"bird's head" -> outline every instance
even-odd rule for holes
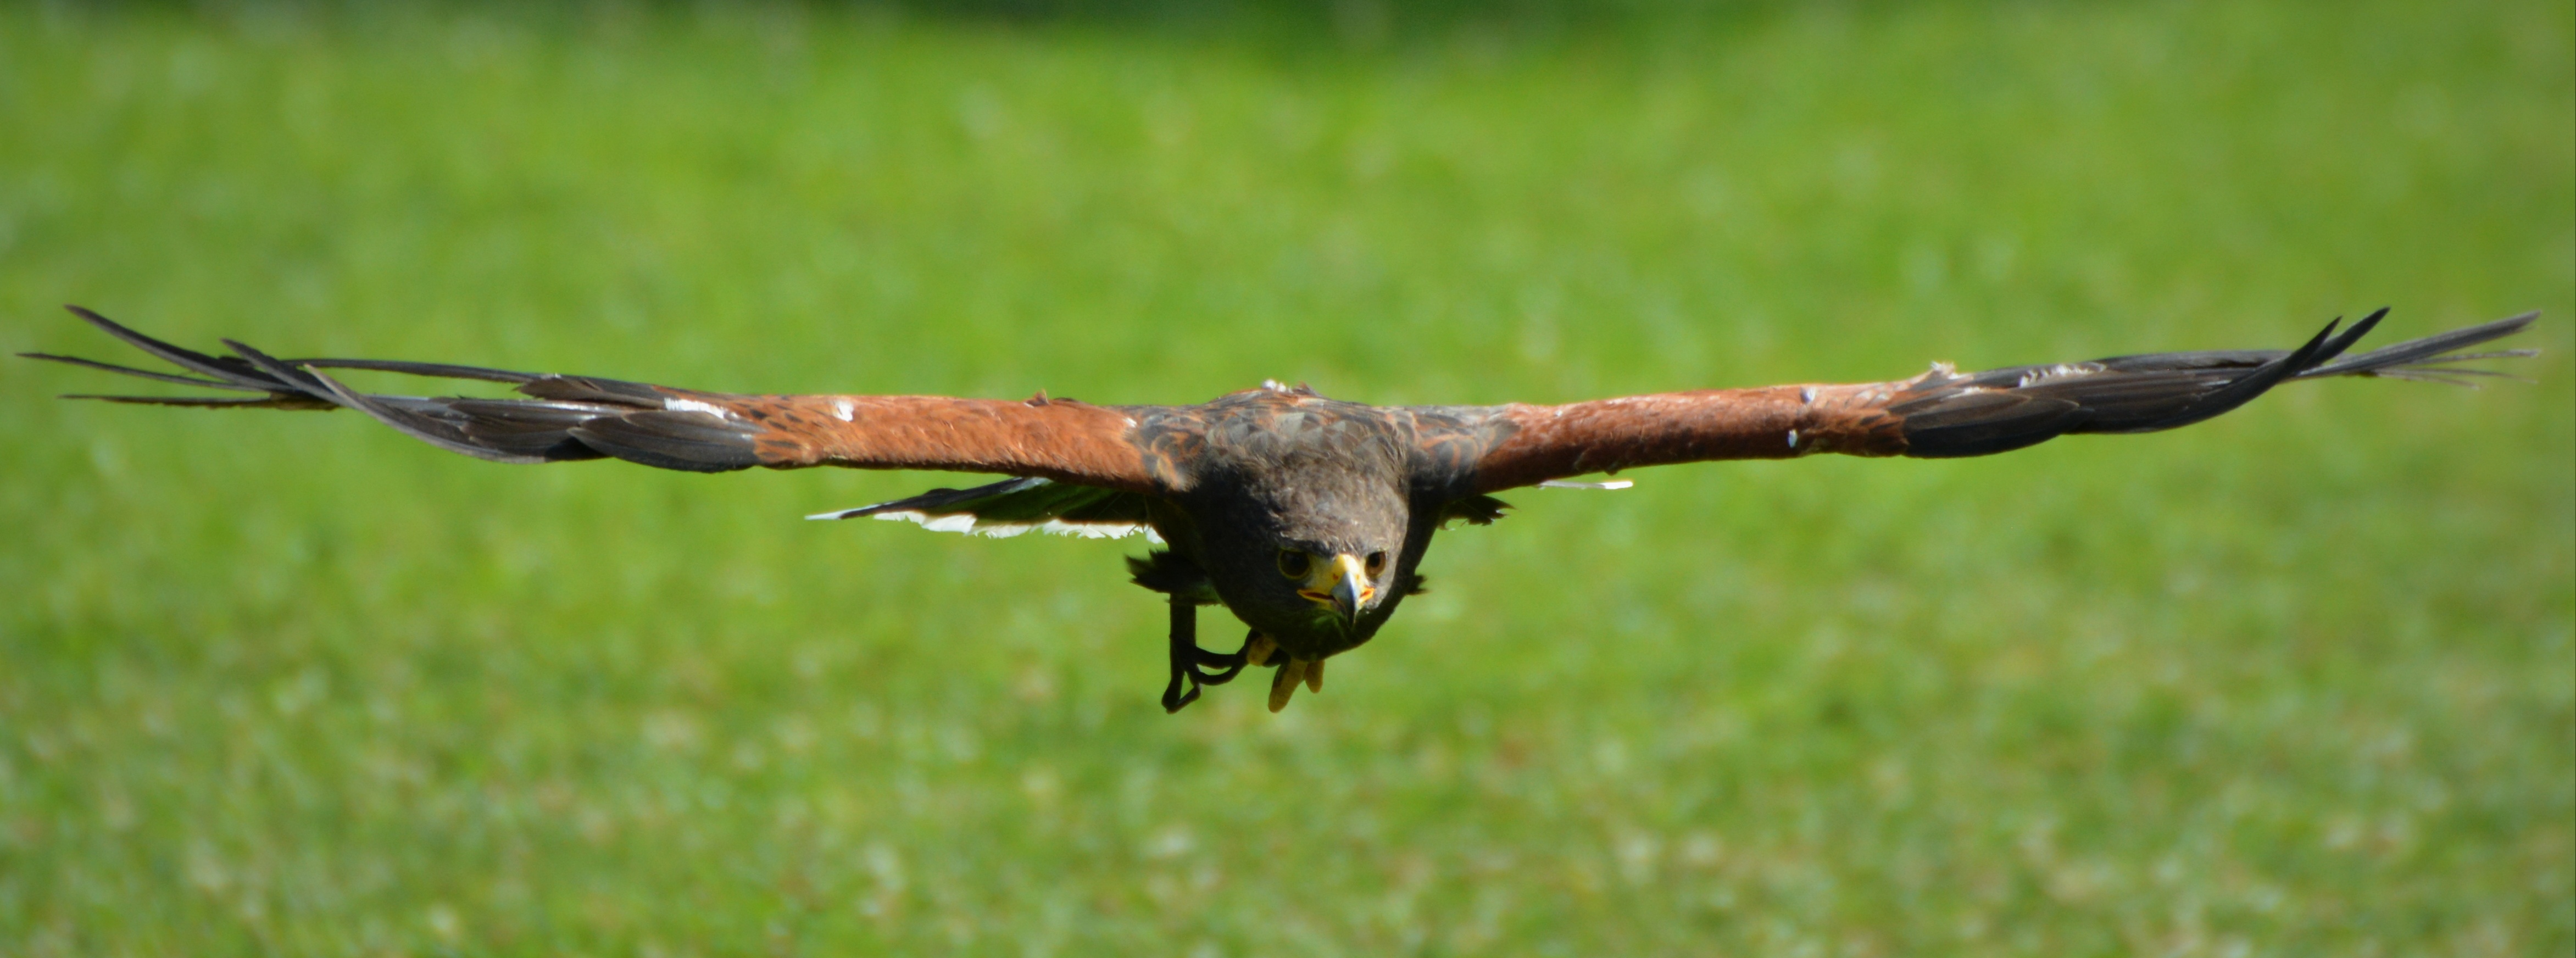
[[[1273,561],[1278,573],[1308,607],[1300,610],[1308,618],[1343,631],[1356,624],[1363,612],[1375,607],[1390,566],[1390,550],[1363,546],[1347,549],[1287,542],[1276,550]],[[1363,555],[1357,549],[1368,549]]]
[[[1264,554],[1249,555],[1233,565],[1248,566],[1235,575],[1211,575],[1212,580],[1232,611],[1294,659],[1318,660],[1366,642],[1390,613],[1400,592],[1395,575],[1400,540],[1378,543],[1343,544],[1290,541],[1275,542]]]
[[[1411,563],[1405,562],[1406,512],[1402,498],[1389,489],[1383,493],[1298,496],[1259,511],[1256,520],[1213,531],[1208,546],[1209,579],[1230,610],[1294,658],[1317,660],[1358,645],[1370,638],[1401,597]]]

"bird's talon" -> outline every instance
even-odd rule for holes
[[[1241,653],[1221,654],[1210,652],[1204,649],[1196,649],[1197,661],[1190,666],[1191,675],[1202,685],[1220,685],[1231,681],[1245,668],[1245,661]],[[1224,666],[1222,671],[1212,673],[1199,670],[1200,665]]]
[[[1176,675],[1163,693],[1162,704],[1168,714],[1175,713],[1200,697],[1201,691],[1196,683],[1190,684],[1186,692],[1182,691],[1183,681],[1181,677]]]

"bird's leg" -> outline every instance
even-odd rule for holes
[[[1166,595],[1171,607],[1169,650],[1170,681],[1161,700],[1167,711],[1176,711],[1198,698],[1200,686],[1222,684],[1232,680],[1244,667],[1245,653],[1220,654],[1198,647],[1195,642],[1195,606],[1214,602],[1214,595],[1203,573],[1193,564],[1171,551],[1157,551],[1142,559],[1127,559],[1135,584]],[[1215,672],[1203,671],[1202,666],[1221,669]]]
[[[1170,598],[1169,664],[1170,679],[1160,701],[1168,713],[1174,713],[1197,699],[1200,695],[1201,675],[1196,668],[1199,658],[1207,653],[1195,644],[1196,603],[1174,593]]]
[[[1248,636],[1245,650],[1229,653],[1214,653],[1195,644],[1195,619],[1196,603],[1176,598],[1172,603],[1170,646],[1171,679],[1161,700],[1167,712],[1174,712],[1199,698],[1201,686],[1225,684],[1236,678],[1247,664],[1248,654],[1260,638],[1257,633]],[[1222,669],[1216,672],[1203,671],[1201,665]]]
[[[1265,660],[1272,646],[1267,638],[1256,631],[1248,634],[1245,647],[1233,653],[1216,653],[1197,646],[1195,639],[1196,602],[1175,596],[1171,602],[1169,650],[1170,680],[1162,697],[1167,713],[1176,712],[1197,699],[1203,686],[1224,684],[1236,678],[1256,654]],[[1203,671],[1202,666],[1220,668],[1215,672]]]

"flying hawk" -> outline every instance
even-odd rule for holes
[[[70,310],[107,333],[196,375],[180,376],[49,354],[24,355],[167,382],[254,394],[243,397],[67,396],[161,405],[328,410],[349,407],[428,444],[495,462],[537,463],[614,458],[661,468],[704,472],[820,466],[1005,474],[1009,479],[809,517],[903,519],[937,530],[1004,536],[1035,530],[1090,536],[1146,535],[1161,547],[1128,562],[1136,584],[1168,596],[1170,665],[1162,705],[1174,712],[1251,666],[1275,667],[1268,707],[1282,709],[1300,683],[1318,692],[1328,658],[1368,642],[1423,580],[1415,571],[1435,533],[1450,523],[1490,524],[1507,506],[1491,494],[1530,485],[1626,486],[1626,482],[1570,483],[1569,477],[1704,460],[1789,458],[1819,453],[1936,458],[1998,454],[2073,433],[2141,433],[2183,426],[2232,410],[2284,381],[2346,375],[2455,382],[2499,373],[2455,366],[2461,361],[2532,355],[2533,351],[2461,352],[2528,327],[2537,312],[2343,356],[2387,311],[2374,312],[2339,335],[2333,322],[2299,348],[2140,355],[1961,374],[1945,363],[1904,381],[1691,391],[1546,405],[1384,407],[1327,398],[1306,387],[1271,383],[1193,406],[1097,405],[1040,394],[1024,401],[923,396],[727,394],[584,376],[523,373],[445,364],[343,359],[280,359],[227,339],[236,356],[214,357],[156,340],[74,305]],[[360,394],[322,371],[354,369],[510,383],[525,399]],[[1221,604],[1251,629],[1240,651],[1218,654],[1196,644],[1197,607]]]

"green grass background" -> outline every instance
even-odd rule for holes
[[[105,377],[11,360],[0,373],[0,954],[922,954],[2567,955],[2576,937],[2576,13],[2566,3],[2137,2],[1761,4],[1727,8],[1253,6],[1214,16],[1096,6],[386,8],[23,6],[0,8],[0,347],[132,358],[55,308],[77,301],[179,342],[591,373],[708,388],[1194,401],[1274,377],[1378,403],[1554,401],[1673,388],[1907,376],[1935,358],[1977,367],[2158,350],[2293,345],[2331,316],[2393,305],[2381,342],[2539,308],[2525,384],[2302,383],[2211,424],[1955,462],[1827,460],[1651,469],[1626,493],[1522,491],[1507,522],[1446,535],[1425,565],[1436,589],[1279,717],[1243,686],[1163,716],[1161,606],[1120,572],[1136,542],[990,541],[796,517],[959,481],[925,473],[670,474],[609,464],[506,468],[436,452],[351,415],[218,413],[55,402]]]

